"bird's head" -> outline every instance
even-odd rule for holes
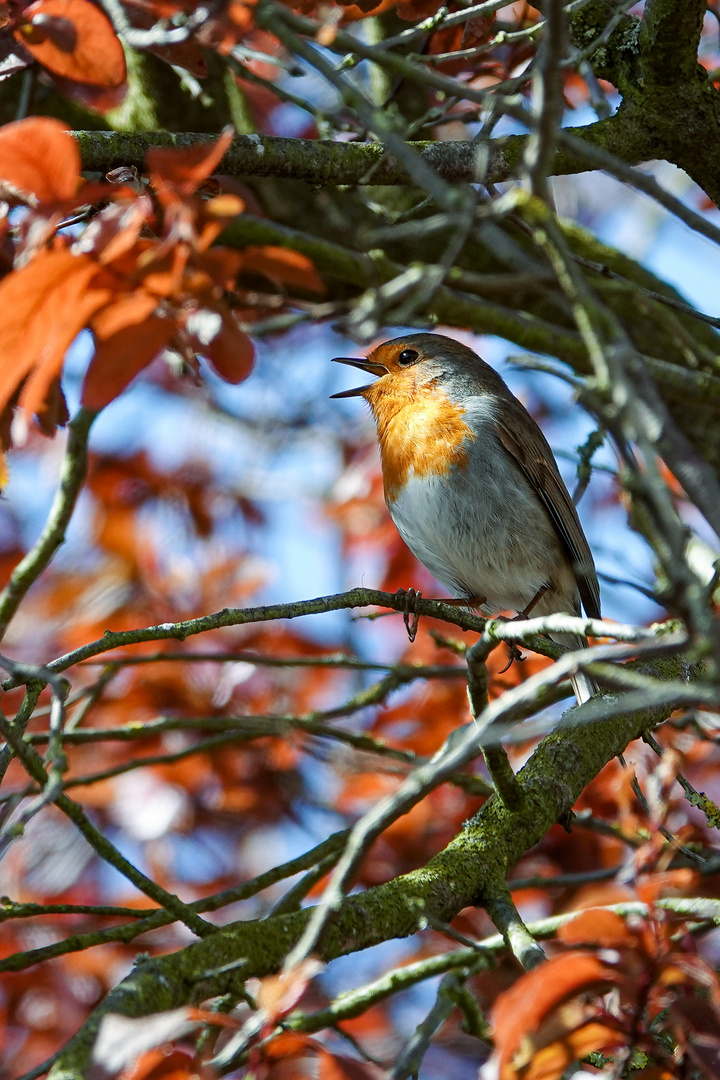
[[[353,366],[378,377],[378,381],[330,395],[334,398],[362,396],[372,405],[378,397],[390,395],[405,398],[420,394],[437,385],[449,390],[448,383],[457,383],[458,388],[478,391],[485,378],[493,382],[499,378],[471,349],[444,335],[429,333],[415,333],[396,338],[377,346],[366,359],[341,357],[334,358],[334,362]]]

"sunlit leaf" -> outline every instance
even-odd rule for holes
[[[617,1029],[598,1022],[592,1021],[568,1032],[548,1045],[537,1049],[527,1067],[512,1075],[522,1076],[522,1080],[558,1080],[574,1062],[578,1062],[592,1053],[610,1054],[627,1043],[627,1036]]]
[[[491,1016],[501,1070],[510,1063],[525,1037],[532,1034],[549,1013],[567,999],[581,992],[598,991],[623,981],[622,977],[590,953],[575,952],[554,958],[527,972],[508,990],[498,998]]]
[[[599,908],[592,908],[581,912],[558,929],[558,938],[568,945],[591,944],[606,948],[615,948],[627,945],[632,941],[632,935],[622,917],[614,912]]]
[[[176,195],[185,196],[193,194],[201,183],[216,169],[233,140],[233,130],[227,127],[215,142],[199,144],[187,149],[152,149],[145,155],[152,182],[160,197],[166,200],[172,197],[171,193],[174,188]]]
[[[91,0],[36,0],[23,12],[25,21],[17,32],[20,41],[36,59],[53,73],[81,83],[87,83],[102,87],[116,87],[124,82],[126,74],[124,51],[110,21]]]
[[[0,130],[0,193],[6,198],[18,194],[26,201],[52,203],[70,199],[76,194],[80,181],[80,155],[75,141],[64,123],[49,117],[32,117],[5,125]],[[52,161],[52,168],[47,167]]]
[[[176,328],[176,320],[170,316],[155,315],[158,299],[144,292],[135,292],[102,309],[92,320],[91,327],[95,341],[95,352],[85,377],[82,393],[82,405],[93,410],[99,410],[117,397],[140,371],[148,365],[168,344]]]
[[[382,1080],[389,1075],[386,1071],[371,1063],[348,1057],[344,1055],[333,1054],[323,1050],[319,1056],[319,1080]]]
[[[92,260],[61,248],[41,252],[22,268],[11,273],[0,284],[0,308],[4,313],[0,326],[0,408],[4,407],[21,382],[26,378],[19,402],[29,413],[41,409],[48,390],[59,372],[67,349],[91,316],[112,297],[113,283]]]
[[[315,959],[308,959],[288,971],[283,971],[276,975],[268,976],[261,981],[257,997],[258,1005],[273,1023],[292,1009],[306,989],[309,983],[322,969],[323,965]]]
[[[310,259],[299,253],[289,249],[276,246],[267,245],[258,247],[249,247],[244,250],[246,270],[250,272],[262,274],[270,279],[300,290],[323,294],[326,290],[323,282]]]

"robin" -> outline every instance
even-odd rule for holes
[[[385,498],[392,520],[409,548],[454,597],[486,612],[513,611],[523,616],[565,613],[600,618],[599,586],[589,545],[548,443],[537,424],[499,375],[471,349],[441,334],[414,333],[378,345],[366,359],[335,358],[335,362],[354,366],[379,377],[376,382],[331,395],[336,398],[362,396],[369,404],[376,422],[381,454]],[[573,687],[580,703],[597,689],[586,675],[573,676]],[[557,634],[553,639],[571,649],[588,644],[583,636]]]

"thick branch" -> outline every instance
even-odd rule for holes
[[[407,171],[379,142],[354,143],[325,140],[297,139],[254,134],[237,136],[218,167],[218,173],[237,176],[300,180],[325,186],[348,185],[397,185],[412,182]],[[511,178],[520,164],[528,139],[527,135],[513,135],[480,146],[470,141],[408,142],[407,147],[446,181],[455,183],[476,182],[481,162],[487,182],[498,183]],[[153,148],[187,148],[212,140],[208,134],[156,132],[138,134],[109,131],[74,131],[84,170],[104,173],[121,166],[143,169],[146,150]],[[587,126],[567,129],[581,139],[620,155],[626,163],[637,164],[647,157],[649,147],[640,129],[633,132],[617,115]],[[551,174],[569,174],[585,171],[595,166],[576,153],[560,147],[549,164]]]
[[[704,0],[648,0],[642,20],[626,16],[604,45],[590,59],[596,74],[613,82],[623,96],[623,107],[627,110],[630,129],[636,133],[642,130],[650,150],[646,158],[663,158],[684,169],[716,203],[720,203],[720,139],[720,97],[708,74],[698,63],[697,52],[706,4]],[[592,0],[571,17],[570,26],[575,45],[582,48],[597,37],[613,17],[614,7],[608,0]]]
[[[697,52],[702,31],[703,20],[707,7],[706,0],[647,0],[639,33],[639,40],[642,68],[646,75],[651,74],[654,82],[667,84],[677,83],[694,78],[698,71]]]

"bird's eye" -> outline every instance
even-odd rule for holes
[[[419,355],[417,351],[412,349],[405,349],[398,355],[397,359],[399,364],[404,366],[409,365],[416,361]]]

